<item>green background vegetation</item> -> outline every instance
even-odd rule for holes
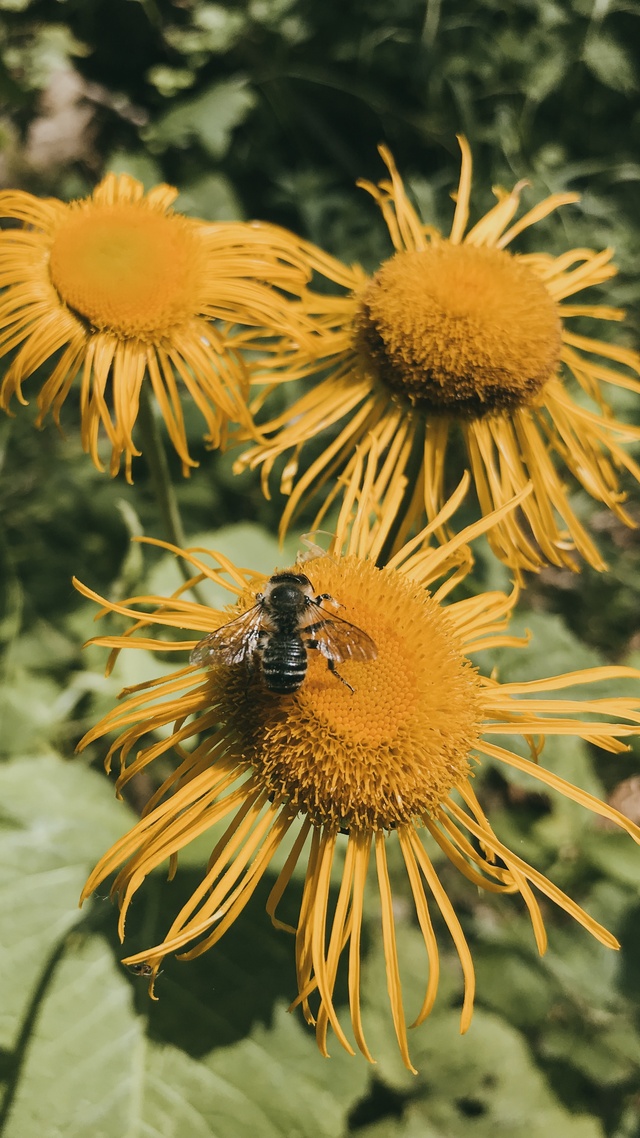
[[[76,740],[111,705],[121,685],[162,673],[168,661],[144,652],[125,654],[114,677],[103,679],[104,652],[79,648],[92,631],[93,609],[71,589],[72,574],[112,596],[170,589],[177,581],[171,559],[128,543],[131,534],[161,535],[144,459],[134,463],[135,487],[99,474],[79,448],[77,409],[70,397],[64,411],[64,438],[51,426],[35,432],[32,406],[0,422],[1,729],[0,802],[0,1075],[4,1089],[0,1131],[7,1138],[343,1138],[604,1138],[640,1137],[640,855],[629,839],[601,827],[581,809],[486,768],[477,781],[498,833],[614,931],[623,944],[619,955],[602,948],[564,914],[544,906],[551,942],[540,961],[522,904],[477,893],[446,864],[438,866],[470,939],[478,973],[477,1010],[468,1036],[457,1035],[461,974],[442,927],[443,983],[433,1018],[411,1035],[417,1078],[402,1070],[392,1037],[374,898],[369,908],[364,983],[368,1035],[378,1066],[347,1057],[334,1043],[330,1062],[320,1057],[309,1029],[284,1011],[295,990],[292,942],[270,928],[259,895],[216,950],[190,965],[167,961],[154,1004],[147,999],[145,981],[121,967],[114,908],[102,895],[80,914],[75,904],[87,872],[109,843],[128,827],[149,787],[143,783],[123,805],[102,772],[103,745],[74,758]],[[455,132],[467,134],[475,156],[474,216],[491,205],[490,185],[529,178],[526,205],[560,188],[580,191],[583,200],[525,234],[520,249],[615,245],[621,273],[601,294],[630,308],[628,326],[612,330],[623,343],[638,343],[640,126],[637,62],[629,50],[640,34],[636,3],[469,0],[260,0],[223,4],[184,0],[0,0],[0,183],[65,198],[86,194],[108,168],[179,186],[181,209],[208,218],[266,218],[291,226],[344,259],[375,265],[390,249],[373,202],[354,186],[355,178],[382,176],[376,143],[388,142],[426,218],[447,229],[459,162]],[[600,662],[640,662],[640,539],[589,501],[577,500],[612,566],[607,577],[548,570],[531,582],[515,623],[535,633],[530,649],[495,654],[501,678],[533,678]],[[265,503],[253,478],[232,478],[230,456],[204,454],[197,417],[188,415],[190,445],[203,464],[186,483],[174,469],[187,533],[265,572],[288,561],[273,537],[281,502]],[[568,740],[548,744],[544,761],[589,790],[609,795],[638,819],[637,753],[615,758]],[[156,942],[198,877],[211,843],[199,842],[185,854],[175,883],[155,874],[135,900],[129,926],[129,952]],[[397,874],[397,919],[408,1008],[420,1005],[426,964],[402,876]],[[475,586],[508,586],[508,577],[481,547]],[[616,413],[637,420],[633,397],[619,398]]]

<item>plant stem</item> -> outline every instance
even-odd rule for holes
[[[149,383],[145,380],[141,387],[139,404],[138,425],[142,443],[142,451],[148,465],[154,492],[160,515],[162,528],[165,540],[182,549],[187,545],[175,491],[171,478],[165,448],[154,409]],[[186,582],[194,576],[194,569],[183,558],[177,558],[180,571]],[[192,591],[198,601],[197,589],[192,585]]]

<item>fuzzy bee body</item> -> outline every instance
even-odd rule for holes
[[[261,655],[261,666],[266,685],[269,690],[279,694],[288,694],[297,691],[305,678],[308,664],[306,648],[300,636],[280,636],[275,634],[270,637],[269,641]]]
[[[353,692],[352,687],[337,672],[335,664],[349,659],[362,661],[376,659],[377,646],[365,632],[325,609],[322,602],[336,603],[328,593],[315,596],[312,584],[306,575],[290,571],[273,575],[266,584],[264,593],[259,593],[252,608],[203,639],[191,653],[190,662],[198,667],[218,664],[236,664],[258,658],[266,689],[278,695],[293,694],[299,690],[306,676],[309,650],[317,650],[325,656],[330,671]]]

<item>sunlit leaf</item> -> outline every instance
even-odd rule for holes
[[[584,50],[584,59],[588,67],[601,82],[617,91],[628,93],[636,88],[637,82],[634,65],[630,56],[623,46],[616,41],[611,35],[601,34],[587,37]]]
[[[255,97],[246,78],[237,76],[213,85],[194,98],[181,103],[167,111],[156,123],[145,130],[145,139],[152,149],[161,151],[170,146],[184,148],[195,139],[200,143],[210,157],[217,158],[225,153],[229,145],[232,131],[244,120],[254,104]]]

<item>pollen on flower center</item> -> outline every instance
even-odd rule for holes
[[[56,232],[50,252],[50,275],[55,288],[67,305],[90,322],[92,326],[120,337],[157,341],[198,312],[202,273],[202,251],[191,230],[191,223],[185,218],[125,203],[104,206],[88,201],[71,210]]]
[[[470,752],[477,741],[481,716],[478,676],[463,655],[445,610],[399,575],[379,570],[371,563],[349,558],[337,563],[324,557],[304,565],[316,591],[329,593],[343,605],[339,615],[366,631],[377,642],[378,659],[364,663],[341,662],[337,669],[355,689],[353,693],[329,672],[325,658],[310,650],[308,673],[297,695],[280,697],[267,692],[257,677],[247,688],[247,678],[227,668],[222,706],[231,710],[226,722],[238,740],[242,758],[255,768],[274,801],[285,801],[305,812],[316,825],[327,823],[354,828],[386,829],[408,822],[436,808],[456,784],[468,777]]]
[[[439,242],[422,251],[400,252],[383,264],[361,295],[355,333],[356,345],[366,365],[383,385],[415,406],[428,411],[478,417],[531,403],[557,369],[561,345],[561,326],[557,308],[547,290],[524,263],[500,249]]]

